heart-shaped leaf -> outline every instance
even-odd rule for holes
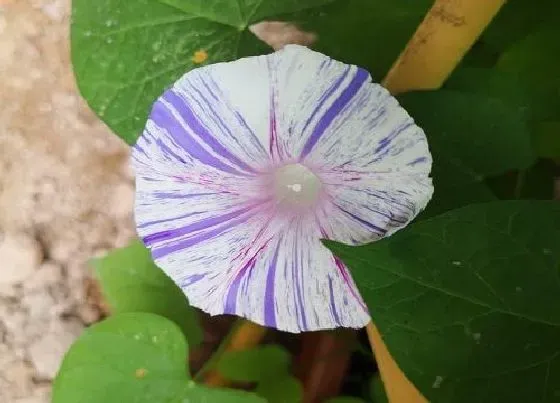
[[[136,0],[133,6],[126,0],[74,0],[72,15],[72,58],[78,85],[82,94],[95,112],[126,142],[133,144],[144,126],[150,107],[163,90],[189,70],[202,64],[233,60],[239,57],[273,51],[253,35],[248,29],[250,25],[262,21],[287,21],[316,34],[315,48],[343,61],[358,64],[371,70],[375,78],[379,80],[399,53],[431,4],[430,0],[393,0],[389,2],[382,0],[242,0]]]
[[[260,396],[264,397],[268,403],[301,403],[303,398],[303,387],[300,381],[291,375],[286,374],[275,378],[269,378],[259,383],[255,391]]]
[[[172,322],[157,315],[145,313],[128,313],[114,316],[86,330],[82,336],[75,342],[65,357],[53,386],[53,403],[89,403],[112,402],[149,403],[159,402],[180,403],[188,402],[206,403],[266,403],[262,399],[252,394],[237,391],[208,389],[195,384],[190,378],[187,367],[187,343],[180,329]]]
[[[440,90],[404,94],[399,99],[403,106],[426,133],[434,161],[432,171],[435,191],[433,199],[422,216],[426,217],[476,202],[489,201],[496,198],[483,182],[485,177],[502,173],[511,169],[528,167],[534,160],[526,116],[520,112],[516,106],[499,98],[480,93],[460,91]]]
[[[202,332],[196,313],[189,304],[185,295],[164,272],[155,265],[148,250],[140,241],[136,240],[127,247],[111,251],[108,255],[103,258],[92,260],[105,297],[113,313],[138,312],[145,312],[157,314],[172,320],[180,326],[188,339],[191,346],[197,346],[202,341]]]
[[[431,402],[460,403],[472,402],[487,403],[537,402],[547,403],[558,402],[560,394],[560,203],[549,201],[506,201],[468,206],[413,225],[389,238],[362,247],[351,247],[331,242],[326,243],[351,269],[353,276],[392,355],[408,377]]]
[[[252,349],[227,352],[221,357],[218,363],[218,369],[220,373],[230,380],[244,382],[256,382],[288,374],[290,362],[290,355],[285,349],[277,345],[264,345]]]

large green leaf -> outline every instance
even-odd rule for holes
[[[197,66],[192,59],[195,51],[204,50],[208,53],[207,63],[232,60],[242,56],[267,52],[267,47],[249,32],[248,25],[264,20],[289,21],[318,34],[316,48],[344,61],[367,66],[378,80],[396,57],[432,1],[382,0],[244,0],[136,0],[133,5],[124,0],[73,0],[72,57],[79,88],[93,110],[121,137],[130,144],[134,143],[144,125],[150,106],[165,88],[187,71]]]
[[[508,0],[501,10],[482,35],[482,41],[491,45],[498,51],[502,51],[516,42],[521,40],[531,33],[544,26],[555,24],[560,12],[560,3],[556,0],[538,0],[538,4],[531,0]]]
[[[226,352],[220,359],[218,363],[218,370],[227,378],[235,381],[248,382],[254,382],[272,378],[279,375],[284,375],[289,372],[290,356],[288,352],[283,348],[277,345],[267,345],[245,350]]]
[[[553,199],[554,193],[554,182],[556,169],[556,165],[552,162],[547,160],[540,160],[530,168],[517,172],[509,172],[506,174],[490,178],[486,181],[490,186],[496,195],[501,199],[520,199],[543,200],[549,200]]]
[[[490,175],[499,174],[511,169],[528,167],[534,160],[526,116],[507,102],[499,98],[473,93],[446,90],[406,93],[399,98],[403,106],[425,131],[434,154],[450,162],[474,181]]]
[[[459,209],[419,223],[384,240],[361,247],[351,247],[331,242],[326,243],[350,268],[354,278],[389,349],[400,366],[411,380],[431,402],[460,403],[466,402],[493,403],[559,402],[560,393],[560,203],[551,201],[509,201],[474,205]]]
[[[371,398],[374,403],[388,403],[388,399],[383,382],[380,376],[380,374],[376,374],[371,378],[369,386],[369,390]]]
[[[549,122],[542,122],[535,131],[534,138],[535,148],[539,156],[546,158],[560,159],[560,121],[551,121]]]
[[[104,296],[114,313],[137,312],[145,312],[158,314],[172,320],[179,325],[188,339],[191,346],[197,346],[202,341],[202,330],[199,325],[197,316],[184,294],[165,273],[153,263],[148,249],[139,241],[134,241],[127,247],[120,249],[114,250],[104,257],[93,261],[97,276],[101,284]]]
[[[486,93],[479,93],[472,91],[439,90],[404,94],[399,99],[402,105],[425,131],[434,160],[432,172],[435,190],[434,197],[422,217],[431,216],[458,207],[476,202],[493,200],[494,196],[490,190],[483,182],[485,177],[499,174],[511,169],[524,168],[530,165],[534,159],[526,114],[516,104],[491,95],[498,90],[490,90]]]
[[[274,378],[269,378],[260,382],[255,390],[258,395],[266,399],[267,403],[301,403],[303,399],[303,387],[300,381],[292,375],[285,374],[285,375]]]
[[[560,63],[560,28],[554,27],[537,31],[508,49],[501,57],[497,65],[499,71],[515,75],[520,82],[528,89],[531,100],[534,118],[538,120],[560,121],[560,76],[558,67]]]
[[[53,386],[53,403],[91,403],[108,402],[152,403],[157,402],[180,403],[190,401],[200,403],[265,403],[262,399],[252,394],[237,391],[208,389],[197,385],[190,379],[186,365],[187,357],[187,343],[180,329],[172,322],[160,316],[144,313],[129,313],[114,316],[88,329],[73,345],[65,357]]]

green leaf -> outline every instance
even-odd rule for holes
[[[535,146],[537,153],[540,157],[559,159],[560,157],[560,121],[556,121],[552,122],[541,122],[535,130],[534,138]]]
[[[441,156],[455,165],[474,181],[480,181],[483,177],[502,173],[511,169],[528,167],[535,159],[531,149],[531,142],[525,116],[501,99],[472,93],[444,90],[434,91],[409,93],[400,97],[401,104],[425,131],[431,148],[436,156]]]
[[[327,246],[348,265],[374,320],[395,360],[410,379],[431,402],[467,403],[557,402],[560,395],[560,217],[560,203],[551,201],[507,201],[468,206],[413,225],[409,228],[381,241],[355,248],[326,241]]]
[[[552,200],[554,193],[554,183],[556,167],[553,162],[546,160],[540,160],[530,168],[517,172],[510,172],[496,177],[488,178],[487,182],[499,199],[521,199],[544,200]]]
[[[288,15],[281,15],[279,19],[294,22],[304,30],[318,34],[318,41],[313,47],[317,50],[339,60],[366,68],[372,75],[374,81],[381,81],[408,41],[432,4],[433,0],[419,0],[415,1],[401,0],[339,0],[320,8],[310,9],[305,12]]]
[[[114,316],[86,330],[82,336],[75,342],[65,357],[53,386],[53,403],[84,403],[117,402],[151,403],[156,402],[182,403],[187,401],[212,403],[217,401],[225,403],[264,403],[263,400],[252,394],[225,390],[209,390],[196,384],[190,380],[187,367],[187,343],[180,329],[172,322],[157,315],[145,313],[128,313]]]
[[[377,374],[371,378],[370,385],[370,394],[374,403],[388,403],[388,399],[381,377]]]
[[[295,377],[286,374],[286,375],[275,378],[269,378],[259,383],[255,391],[260,396],[264,397],[268,403],[300,403],[303,399],[303,388],[300,381]]]
[[[73,0],[71,44],[74,69],[80,91],[94,111],[126,142],[133,144],[144,126],[150,107],[162,91],[187,71],[199,65],[191,61],[194,53],[202,49],[208,53],[207,63],[233,60],[240,57],[272,51],[248,31],[249,25],[264,20],[288,21],[318,34],[317,49],[343,61],[358,64],[370,69],[376,79],[380,80],[403,47],[431,4],[430,0],[394,0],[390,2],[382,0],[261,0],[188,0],[136,0],[133,8],[126,0]]]
[[[290,354],[283,348],[277,345],[266,345],[246,350],[226,352],[220,359],[218,363],[218,371],[227,378],[234,381],[247,382],[255,382],[276,377],[288,373],[290,362]]]
[[[522,83],[517,75],[512,73],[501,71],[495,68],[462,67],[454,71],[452,75],[445,83],[445,88],[451,90],[477,94],[488,97],[497,98],[503,103],[514,109],[522,116],[527,118],[530,111],[528,88]]]
[[[202,332],[196,313],[190,305],[184,294],[165,273],[154,264],[149,251],[138,239],[125,248],[111,251],[107,256],[93,261],[97,276],[101,284],[104,296],[114,313],[137,312],[145,312],[158,314],[172,320],[179,325],[188,339],[191,346],[197,346],[202,341]]]
[[[361,399],[354,397],[345,396],[341,396],[339,397],[333,398],[326,401],[325,403],[367,403],[362,399]]]
[[[508,0],[483,34],[482,41],[491,45],[498,51],[506,49],[516,42],[520,41],[532,32],[547,25],[551,25],[555,23],[560,12],[560,3],[556,0],[541,0],[536,4],[530,0]]]
[[[403,106],[426,133],[434,161],[432,171],[435,191],[433,199],[421,217],[427,217],[472,203],[491,200],[495,198],[490,190],[483,182],[485,177],[499,174],[511,169],[528,167],[534,159],[526,115],[519,110],[516,105],[493,96],[490,90],[485,94],[472,92],[440,90],[405,94],[398,98]]]
[[[530,91],[531,100],[534,118],[538,120],[545,120],[556,121],[560,120],[560,74],[558,74],[558,66],[560,62],[560,30],[557,26],[538,31],[513,46],[504,53],[497,64],[497,68],[501,71],[516,75],[519,81],[525,85]]]

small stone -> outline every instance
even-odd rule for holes
[[[101,313],[93,307],[91,306],[83,305],[78,308],[78,314],[81,320],[82,320],[84,324],[89,325],[94,323],[98,321],[101,317]]]
[[[32,386],[33,382],[32,381],[33,370],[29,366],[22,361],[17,360],[13,362],[5,368],[3,368],[4,372],[4,376],[9,384],[13,394],[17,397],[22,397],[28,394],[28,392]]]
[[[0,298],[17,298],[17,297],[19,293],[17,287],[14,286],[10,284],[0,284]]]
[[[120,183],[112,189],[112,194],[108,207],[108,213],[112,216],[116,218],[125,218],[131,214],[133,210],[135,195],[134,188],[128,183]]]
[[[22,300],[22,305],[28,309],[29,320],[35,320],[43,318],[49,315],[50,309],[55,302],[52,297],[45,289],[39,291],[25,294]]]
[[[55,377],[64,355],[72,343],[78,335],[81,326],[77,326],[70,323],[53,323],[51,329],[29,347],[29,357],[35,369],[37,378],[51,380]]]
[[[7,233],[0,237],[0,284],[11,285],[21,283],[31,276],[42,259],[42,252],[40,246],[36,240],[26,234],[20,233]]]
[[[46,396],[30,396],[32,397],[27,397],[15,400],[13,403],[48,403],[48,397]]]
[[[59,283],[62,279],[63,274],[61,266],[54,262],[50,261],[42,264],[39,268],[23,285],[25,292],[33,291],[53,285]]]

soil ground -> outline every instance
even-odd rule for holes
[[[0,0],[0,403],[45,403],[49,401],[50,383],[58,368],[61,358],[70,344],[86,325],[98,320],[100,314],[96,303],[87,260],[112,248],[125,245],[134,234],[131,214],[133,199],[133,178],[128,166],[128,148],[95,117],[78,95],[70,65],[68,36],[70,0]]]

